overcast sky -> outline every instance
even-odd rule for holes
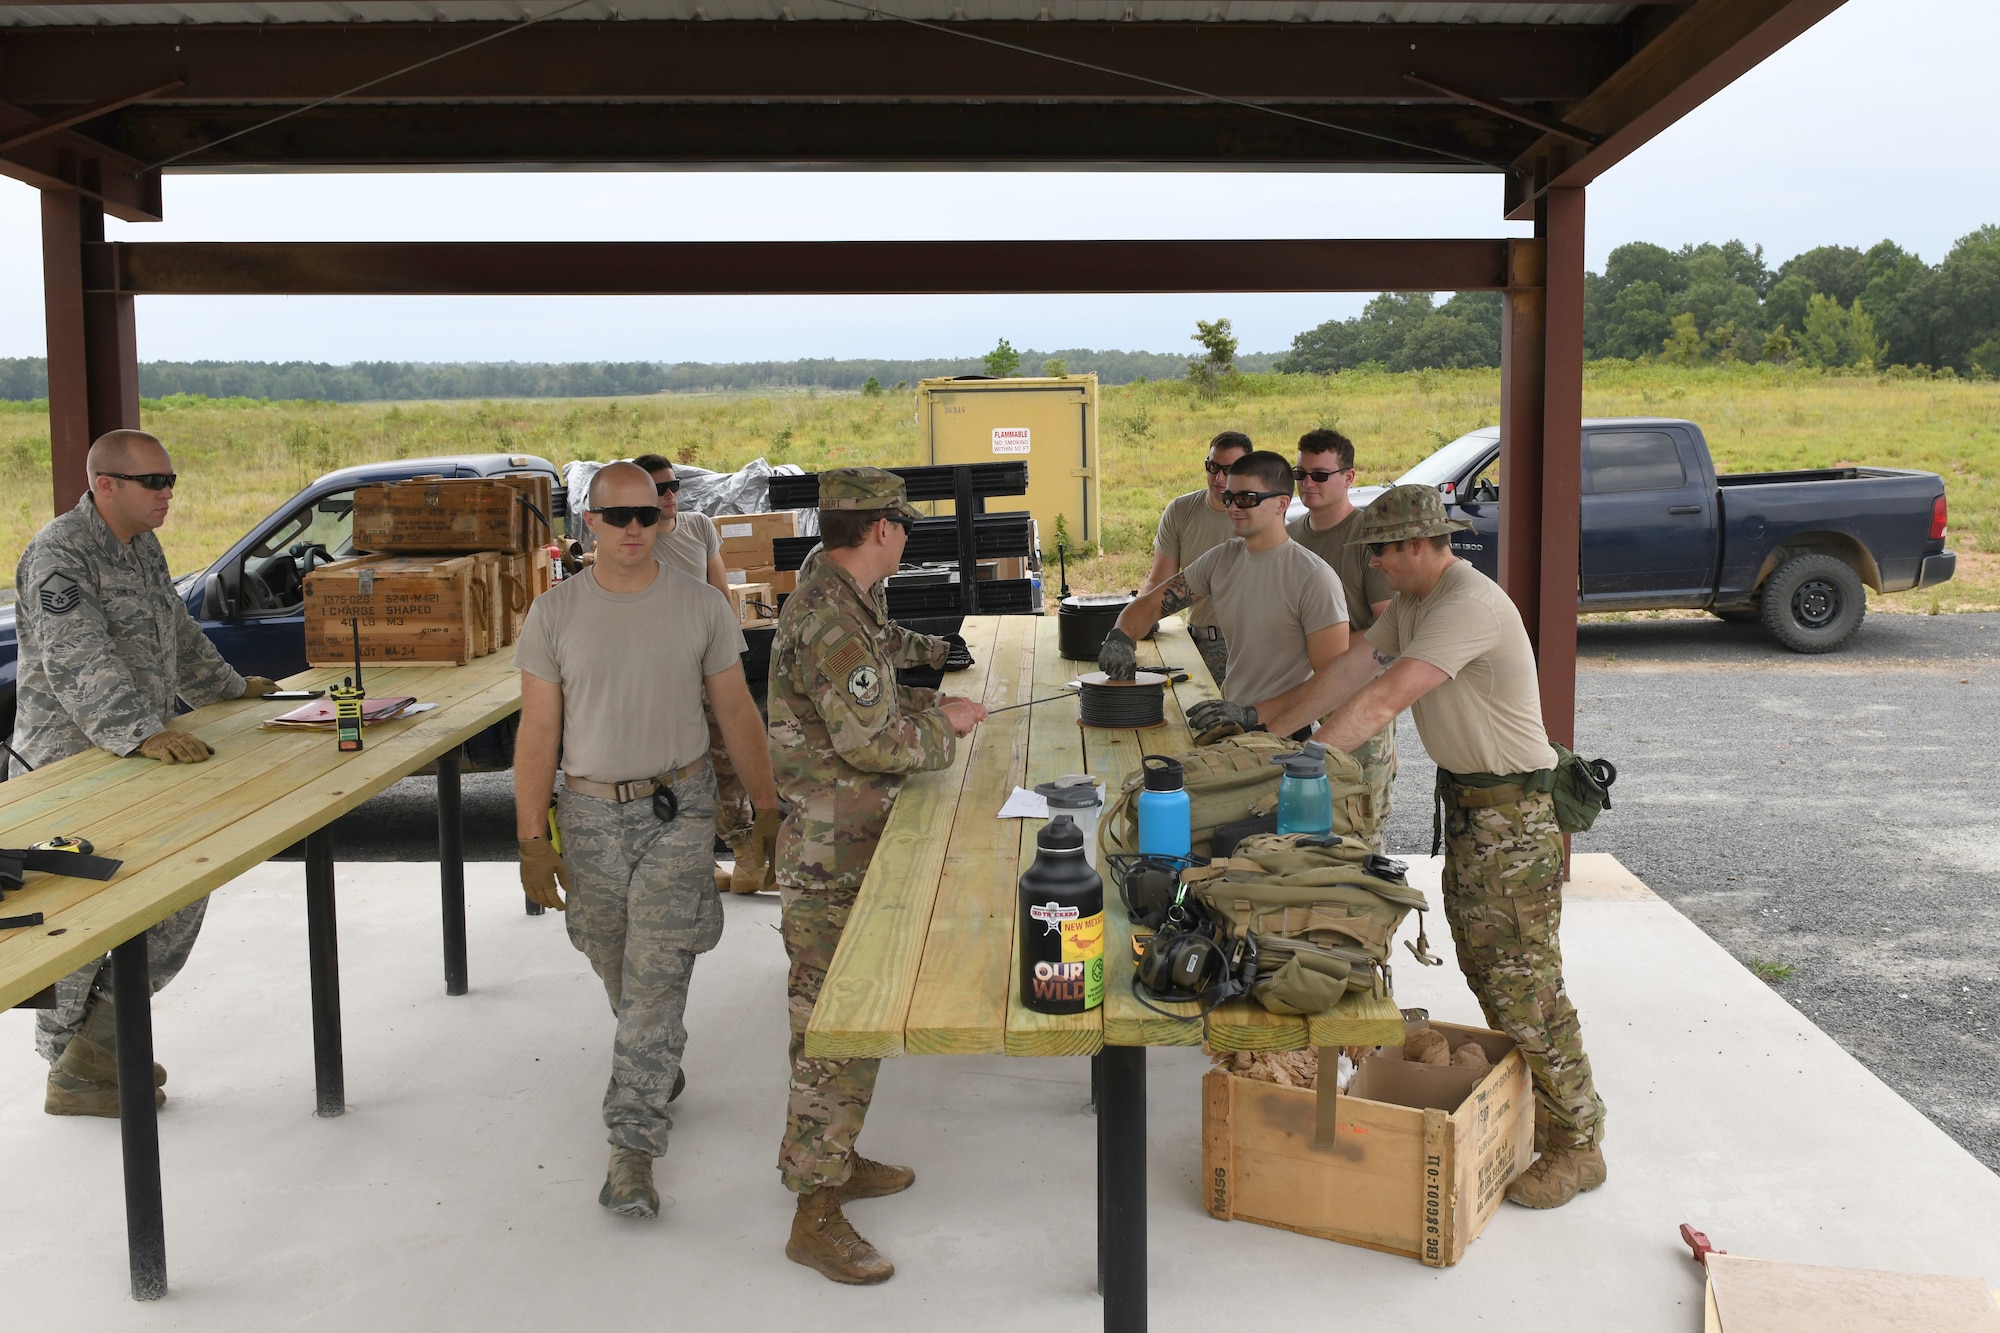
[[[1498,176],[1413,175],[720,173],[170,176],[164,224],[110,224],[114,240],[528,239],[696,240],[1464,236],[1526,234],[1501,220]],[[1589,265],[1632,239],[1671,245],[1735,237],[1763,246],[1773,263],[1819,243],[1869,245],[1888,236],[1934,263],[1961,234],[2000,218],[2000,179],[1991,132],[1992,62],[2000,50],[2000,5],[1988,0],[1850,0],[1841,10],[1607,174],[1589,192]],[[140,298],[141,359],[478,360],[725,360],[976,355],[1004,336],[1019,348],[1089,347],[1186,352],[1196,318],[1231,317],[1247,351],[1283,350],[1300,329],[1360,310],[1360,295],[1106,297]],[[0,178],[0,356],[44,353],[36,193]]]

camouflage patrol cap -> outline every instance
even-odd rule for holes
[[[1365,509],[1349,546],[1392,542],[1436,536],[1473,528],[1472,524],[1447,518],[1439,492],[1432,487],[1418,484],[1392,486],[1375,498]]]
[[[884,469],[870,466],[829,469],[819,474],[819,509],[824,510],[852,510],[859,511],[892,510],[909,519],[921,518],[922,514],[907,502],[905,484],[902,478]]]

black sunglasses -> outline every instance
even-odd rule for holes
[[[912,532],[914,527],[914,521],[906,516],[895,513],[886,513],[881,516],[883,521],[895,524],[903,529],[906,536]]]
[[[1205,459],[1203,464],[1205,472],[1210,476],[1222,475],[1228,471],[1231,465],[1218,463],[1212,460]]]
[[[681,482],[677,477],[656,482],[656,494],[662,496],[672,493],[678,493],[681,487]]]
[[[1290,498],[1289,492],[1271,491],[1229,491],[1225,490],[1220,497],[1225,507],[1233,506],[1246,510],[1255,507],[1270,498]]]
[[[1349,467],[1335,470],[1293,468],[1292,475],[1295,481],[1303,481],[1309,479],[1321,485],[1337,476],[1353,473],[1356,469]]]
[[[171,489],[176,485],[178,473],[170,473],[126,474],[113,472],[103,472],[95,475],[130,481],[150,491],[157,491]]]
[[[614,528],[623,529],[636,520],[641,527],[650,528],[660,521],[662,515],[657,505],[645,506],[615,506],[589,509],[588,512],[599,516]]]

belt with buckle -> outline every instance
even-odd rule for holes
[[[1219,641],[1223,639],[1223,633],[1220,626],[1188,626],[1188,632],[1192,638],[1199,640],[1206,640]]]
[[[605,783],[564,775],[564,781],[567,788],[580,794],[623,804],[649,797],[657,792],[669,789],[678,782],[700,775],[709,768],[709,759],[703,758],[688,765],[657,776],[614,783]]]

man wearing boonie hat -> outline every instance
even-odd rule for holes
[[[1310,680],[1274,699],[1254,705],[1209,700],[1189,710],[1189,723],[1199,731],[1232,724],[1283,733],[1333,709],[1316,739],[1352,752],[1409,707],[1424,746],[1438,767],[1445,907],[1463,971],[1490,1025],[1516,1041],[1529,1064],[1535,1088],[1539,1157],[1508,1189],[1507,1198],[1529,1207],[1556,1208],[1607,1178],[1600,1146],[1605,1113],[1594,1087],[1577,1016],[1563,984],[1558,936],[1563,845],[1551,795],[1556,758],[1543,725],[1535,660],[1518,610],[1498,585],[1452,554],[1448,535],[1471,525],[1449,519],[1434,488],[1406,484],[1389,489],[1368,506],[1355,536],[1396,593],[1387,612],[1349,651]]]
[[[822,985],[904,776],[950,766],[957,744],[986,714],[978,702],[897,684],[898,666],[947,664],[948,641],[912,633],[889,621],[882,583],[898,569],[917,511],[908,504],[902,478],[880,468],[855,466],[819,473],[820,546],[809,555],[776,623],[768,688],[770,748],[778,791],[788,808],[777,835],[775,861],[788,973],[791,1078],[786,1123],[778,1164],[783,1183],[799,1197],[786,1255],[838,1283],[871,1284],[890,1278],[894,1267],[844,1219],[844,1202],[896,1193],[914,1183],[913,1170],[869,1161],[852,1150],[872,1097],[879,1060],[807,1058],[803,1039]]]

